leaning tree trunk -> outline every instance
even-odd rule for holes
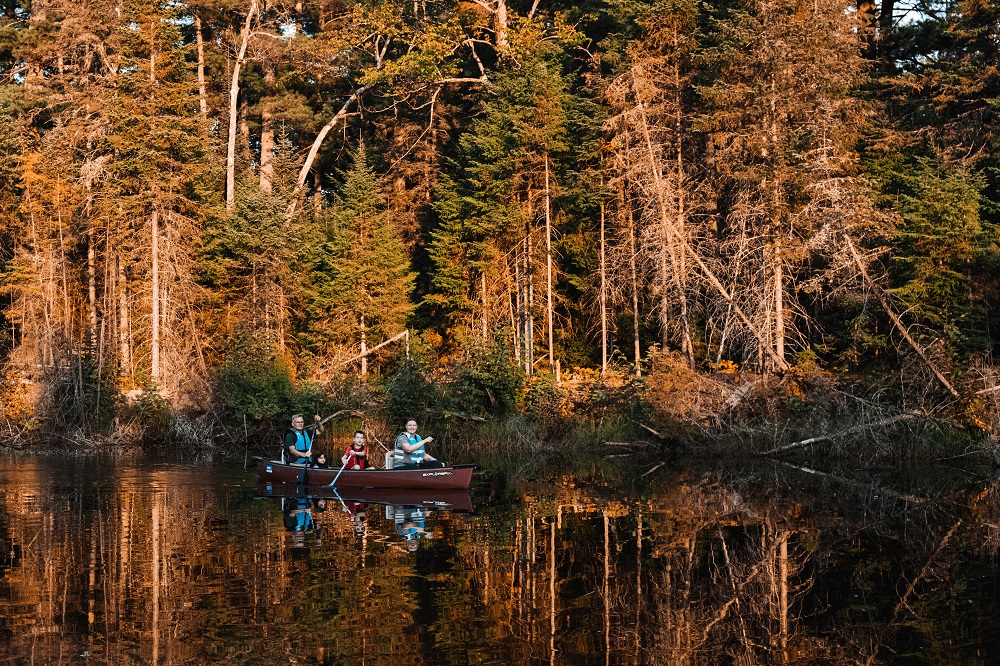
[[[226,197],[226,210],[231,212],[235,203],[235,161],[239,83],[239,78],[241,67],[245,57],[250,36],[251,26],[257,11],[257,0],[252,0],[250,9],[247,14],[241,33],[241,39],[239,51],[233,69],[229,100],[229,123],[227,148]]]

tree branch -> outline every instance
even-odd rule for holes
[[[920,345],[910,336],[898,315],[892,309],[884,293],[871,279],[849,235],[845,235],[846,243],[854,261],[860,271],[864,281],[868,283],[880,302],[883,308],[903,337],[917,353],[939,381],[955,398],[962,398],[959,393],[930,359]]]

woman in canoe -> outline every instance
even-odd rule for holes
[[[417,421],[411,418],[406,421],[406,430],[398,436],[395,442],[395,454],[398,462],[393,469],[428,469],[445,467],[442,463],[425,452],[425,444],[432,442],[434,437],[422,438],[417,434]]]

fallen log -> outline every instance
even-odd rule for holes
[[[921,416],[922,414],[915,412],[908,412],[872,423],[862,424],[839,432],[822,435],[798,441],[785,445],[773,448],[760,454],[766,456],[784,452],[795,449],[804,447],[818,442],[830,440],[834,438],[858,433],[871,428],[882,427]]]

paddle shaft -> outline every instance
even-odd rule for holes
[[[348,456],[348,461],[342,465],[342,468],[338,472],[334,479],[329,485],[331,487],[335,485],[339,477],[346,467],[346,465],[350,462],[351,458],[354,455],[352,451]]]

